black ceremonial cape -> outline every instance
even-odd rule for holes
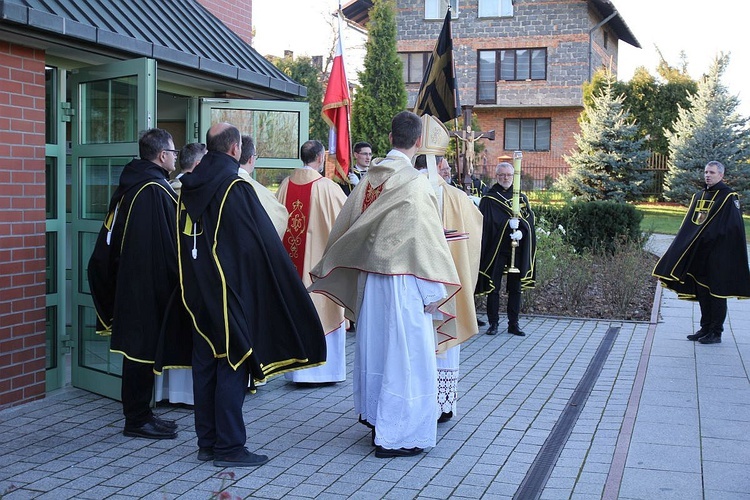
[[[722,181],[693,195],[688,211],[673,242],[654,268],[653,275],[659,278],[664,286],[677,292],[681,299],[696,299],[697,286],[705,286],[714,297],[750,298],[750,279],[745,232],[738,195]]]
[[[509,236],[512,231],[509,225],[509,220],[513,217],[512,202],[512,186],[506,190],[496,182],[480,200],[479,209],[483,216],[483,226],[479,274],[475,291],[476,294],[486,294],[493,291],[497,286],[493,280],[495,264],[499,253],[511,254],[511,241]],[[535,287],[535,269],[536,239],[534,227],[534,215],[525,194],[521,193],[520,198],[520,208],[519,229],[523,234],[520,244],[516,249],[514,265],[520,272],[522,290]]]
[[[154,370],[158,373],[162,368],[190,366],[190,347],[189,323],[181,322],[183,308],[179,300],[179,289],[176,241],[176,195],[167,182],[167,171],[150,161],[136,158],[125,166],[88,264],[88,279],[97,316],[97,333],[111,335],[111,351],[120,353],[136,362],[155,363]]]
[[[237,175],[238,162],[226,153],[208,152],[193,172],[182,176],[182,188],[178,206],[178,247],[183,300],[198,332],[209,344],[216,357],[226,357],[235,370],[242,362],[249,361],[252,378],[259,380],[271,375],[322,364],[326,359],[326,345],[323,330],[312,302],[269,218],[259,201],[252,186]]]

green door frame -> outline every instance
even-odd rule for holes
[[[86,276],[87,263],[107,209],[108,202],[117,186],[122,167],[138,154],[138,132],[155,126],[156,120],[156,60],[143,58],[78,69],[71,79],[72,100],[75,111],[75,118],[72,130],[71,236],[73,269],[71,298],[74,351],[72,362],[72,385],[114,399],[120,400],[122,356],[109,351],[109,338],[96,335],[95,314]]]

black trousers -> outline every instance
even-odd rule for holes
[[[499,294],[500,285],[503,278],[503,272],[505,268],[510,262],[510,254],[502,253],[498,253],[492,275],[493,282],[495,286],[494,290],[488,294],[487,301],[487,310],[488,322],[491,324],[499,324],[499,307],[500,303]],[[521,304],[521,284],[520,273],[510,273],[505,275],[506,283],[506,289],[508,296],[507,312],[508,324],[509,327],[517,327],[518,323]]]
[[[726,298],[720,298],[710,295],[709,291],[704,287],[698,285],[696,293],[701,311],[700,325],[702,330],[721,336],[723,329],[723,324],[726,318],[727,312],[727,302]]]
[[[127,358],[123,358],[121,389],[121,396],[126,427],[139,427],[149,421],[152,417],[151,403],[154,387],[154,373],[152,364],[135,362]]]
[[[199,447],[213,448],[216,457],[222,458],[227,457],[242,449],[246,442],[246,430],[242,410],[249,379],[248,365],[243,363],[237,370],[232,369],[226,358],[215,358],[207,341],[194,331],[193,336],[193,349],[192,362],[195,426]]]

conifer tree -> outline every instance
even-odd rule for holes
[[[575,135],[577,150],[564,158],[572,169],[558,181],[558,187],[585,200],[608,200],[621,202],[639,199],[648,176],[643,170],[650,154],[643,149],[644,138],[638,138],[638,127],[627,108],[623,105],[624,95],[614,95],[614,77],[608,72],[606,84],[592,96],[591,102],[584,104],[584,109],[580,123],[581,133]]]
[[[405,110],[407,103],[407,96],[402,74],[403,65],[396,50],[395,0],[376,0],[369,14],[368,33],[364,63],[364,71],[359,74],[360,87],[356,91],[353,102],[351,120],[352,142],[366,141],[372,144],[374,153],[379,156],[384,156],[391,149],[388,137],[392,118],[399,112]]]
[[[678,116],[672,128],[673,132],[667,132],[670,152],[669,171],[666,177],[665,197],[669,200],[687,205],[695,192],[705,186],[702,173],[707,163],[713,160],[720,161],[725,167],[726,183],[738,191],[745,201],[743,209],[747,210],[750,199],[750,165],[748,165],[750,136],[747,125],[748,119],[740,116],[737,110],[739,103],[738,97],[731,95],[721,79],[729,61],[729,55],[720,54],[715,59],[708,73],[698,84],[697,92],[689,97],[690,105],[688,109],[680,108]]]

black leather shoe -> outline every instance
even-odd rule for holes
[[[269,459],[266,455],[261,455],[250,452],[244,447],[242,450],[232,455],[214,459],[213,465],[217,467],[250,467],[259,466],[267,463]]]
[[[164,428],[168,430],[176,431],[178,427],[177,423],[173,420],[163,419],[154,415],[151,420],[159,426]]]
[[[132,427],[126,426],[123,432],[124,435],[130,437],[138,437],[150,439],[174,439],[177,437],[177,433],[173,430],[168,430],[159,426],[154,421],[150,421],[138,427]]]
[[[197,459],[204,462],[207,461],[214,460],[215,457],[213,447],[200,447],[197,455]]]
[[[721,335],[719,334],[712,333],[698,340],[699,343],[704,344],[714,344],[721,343]]]
[[[705,331],[701,328],[693,334],[687,335],[687,339],[691,341],[697,341],[709,335],[709,331]]]
[[[486,335],[497,335],[498,325],[497,323],[490,323],[490,324],[487,330],[486,331]]]
[[[515,326],[509,326],[508,329],[508,333],[513,335],[520,336],[524,336],[526,335],[517,325]]]
[[[452,410],[451,412],[442,412],[441,416],[438,418],[437,423],[443,423],[449,421],[453,416]]]
[[[412,448],[386,449],[380,446],[376,446],[375,456],[378,458],[387,458],[402,457],[415,456],[422,453],[423,449],[418,447]]]
[[[485,326],[486,324],[486,322],[482,320],[477,319],[477,323],[479,327]]]

